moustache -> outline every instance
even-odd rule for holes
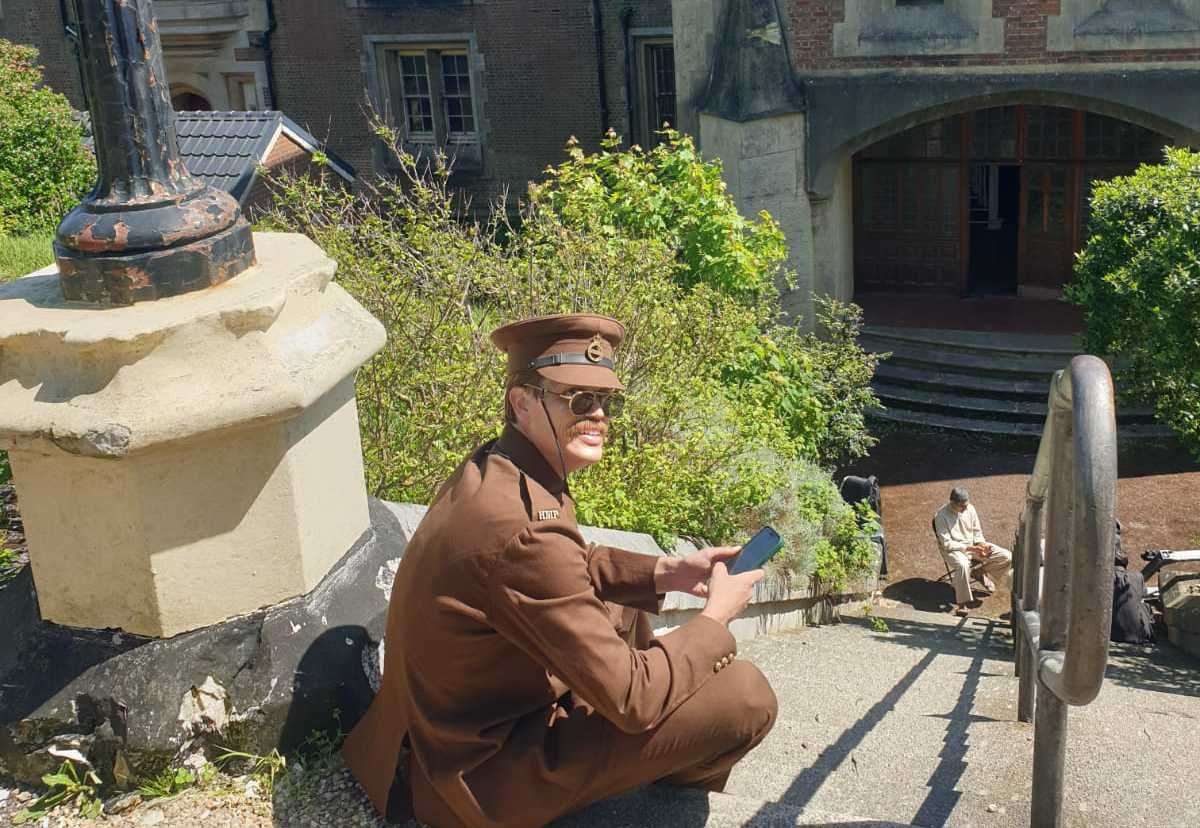
[[[580,434],[589,433],[598,434],[603,437],[606,437],[608,432],[608,424],[602,420],[587,418],[588,419],[579,420],[572,424],[568,431],[571,436],[576,436]]]

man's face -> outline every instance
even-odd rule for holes
[[[952,501],[952,505],[954,509],[958,513],[964,513],[968,507],[969,501],[961,501],[963,502]]]
[[[540,391],[526,387],[510,390],[510,396],[518,428],[538,449],[553,469],[560,471],[559,455],[555,445],[557,437],[567,475],[601,460],[610,422],[605,412],[599,405],[585,415],[576,415],[570,409],[568,400],[558,395],[589,389],[580,387],[566,386],[543,379],[545,412],[539,400]],[[547,411],[553,427],[552,432],[547,420]]]

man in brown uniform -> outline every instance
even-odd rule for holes
[[[731,767],[764,737],[774,722],[777,700],[761,672],[735,659],[736,645],[726,626],[746,605],[761,569],[731,577],[722,562],[737,553],[732,547],[701,550],[685,558],[659,558],[583,542],[565,477],[600,459],[616,392],[623,388],[613,370],[612,354],[625,334],[621,325],[608,317],[577,314],[524,320],[495,330],[491,339],[508,354],[507,425],[500,438],[477,449],[445,484],[406,548],[390,597],[381,690],[343,747],[346,762],[380,812],[399,817],[410,803],[417,818],[438,828],[541,825],[594,801],[657,780],[721,791]],[[668,634],[654,638],[643,611],[656,611],[662,594],[673,589],[708,597],[704,612]]]

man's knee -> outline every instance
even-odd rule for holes
[[[722,712],[729,717],[732,731],[739,741],[758,741],[773,727],[778,711],[778,700],[767,679],[756,666],[746,661],[735,660],[715,678],[721,684]]]
[[[950,555],[952,572],[953,571],[965,578],[969,577],[971,564],[968,558],[964,555],[956,552]]]

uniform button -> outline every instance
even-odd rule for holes
[[[713,669],[715,673],[719,672],[722,668],[722,664],[718,661],[718,662],[714,663]]]

